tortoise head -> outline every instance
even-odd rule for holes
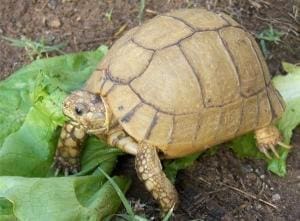
[[[79,125],[83,127],[88,134],[95,134],[97,135],[104,134],[108,131],[109,123],[108,115],[106,106],[103,99],[99,96],[90,92],[82,90],[77,90],[79,91],[75,91],[66,98],[64,102],[63,113],[68,117],[74,122]]]

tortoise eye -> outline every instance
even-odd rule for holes
[[[84,111],[83,112],[83,108],[76,106],[75,109],[76,114],[78,115],[82,115]]]

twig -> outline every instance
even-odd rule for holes
[[[277,210],[278,210],[278,207],[275,205],[271,203],[260,198],[257,198],[256,196],[249,193],[241,190],[235,187],[227,185],[228,184],[221,184],[225,186],[226,186],[231,189],[243,194],[251,198],[259,201]]]
[[[269,206],[277,210],[278,210],[278,207],[275,205],[256,196],[252,194],[239,189],[235,187],[229,185],[222,182],[217,182],[220,184],[229,188],[230,189],[235,191],[246,196],[256,200]],[[209,185],[211,185],[211,183],[204,179],[200,177],[198,177],[199,180]]]
[[[119,30],[112,36],[115,38],[119,36],[122,32],[124,32],[127,27],[128,24],[127,23],[123,25],[119,28]]]
[[[241,178],[239,180],[244,190],[246,189],[246,188]]]
[[[145,12],[147,13],[156,15],[160,13],[158,12],[150,9],[146,9]]]
[[[74,46],[76,51],[79,51],[78,47],[77,40],[76,36],[74,36],[73,39]]]
[[[288,184],[295,184],[300,183],[300,180],[293,180],[295,181],[290,181],[286,183]]]
[[[199,180],[209,185],[211,185],[211,183],[201,177],[198,177]]]
[[[260,0],[258,1],[266,5],[270,6],[272,4],[268,2],[263,0]]]
[[[259,195],[260,195],[264,192],[265,186],[265,185],[262,181],[262,187],[258,194]]]
[[[46,0],[45,2],[40,9],[34,9],[39,12],[44,10],[47,5],[49,1],[50,0]]]
[[[299,24],[299,21],[298,23],[297,18],[298,16],[294,14],[289,12],[288,14],[293,20],[294,18],[295,23]]]

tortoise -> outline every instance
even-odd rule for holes
[[[101,139],[105,139],[107,143],[135,156],[135,167],[139,178],[144,184],[146,188],[159,203],[164,212],[176,205],[178,198],[176,190],[164,173],[160,162],[161,158],[174,159],[203,150],[254,130],[259,150],[270,159],[272,153],[278,157],[275,147],[278,144],[288,148],[282,141],[281,135],[274,124],[284,111],[285,104],[277,90],[273,87],[267,65],[255,40],[244,28],[229,16],[223,13],[216,13],[201,9],[181,9],[154,17],[142,25],[130,30],[114,43],[106,56],[99,64],[82,90],[75,91],[64,100],[63,111],[71,120],[63,126],[54,160],[54,165],[57,173],[64,171],[65,175],[78,172],[80,168],[80,154],[82,150],[82,142],[88,134],[95,135]]]

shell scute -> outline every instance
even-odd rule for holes
[[[257,95],[255,95],[248,98],[245,98],[242,107],[242,112],[240,126],[238,131],[237,134],[238,135],[249,132],[250,131],[257,127],[258,123],[258,119],[259,109],[258,104]]]
[[[173,117],[175,116],[168,114],[166,114],[158,112],[156,118],[157,116],[157,121],[155,126],[152,129],[147,140],[150,140],[158,144],[160,144],[163,146],[166,144],[171,142],[173,127]]]
[[[257,95],[259,111],[258,127],[260,128],[269,125],[272,121],[272,114],[269,113],[272,113],[270,105],[270,102],[268,97],[267,90],[266,89]]]
[[[204,9],[182,9],[184,10],[179,10],[169,13],[166,14],[166,16],[170,16],[183,21],[184,23],[193,28],[196,30],[213,30],[229,25],[221,16],[212,12],[208,11]]]
[[[107,94],[102,94],[110,106],[110,107],[113,111],[114,114],[117,119],[121,119],[138,105],[142,102],[141,101],[137,95],[133,93],[129,86],[127,85],[115,85],[113,89]]]
[[[183,23],[179,21],[169,17],[163,16],[157,16],[146,23],[140,28],[133,38],[134,42],[135,42],[145,48],[154,49],[158,49],[166,47],[170,45],[175,44],[180,40],[192,34],[193,32],[190,27],[187,26]]]
[[[220,35],[224,42],[224,44],[232,56],[234,62],[236,66],[240,81],[241,93],[244,97],[249,97],[253,95],[262,90],[266,86],[265,81],[261,66],[259,61],[256,56],[256,52],[252,46],[252,41],[248,38],[248,34],[244,31],[242,29],[233,27],[229,27],[219,31]]]
[[[133,109],[133,111],[129,113],[131,115],[130,118],[126,119],[124,122],[123,118],[121,119],[123,128],[125,129],[128,134],[133,134],[137,141],[141,141],[146,139],[150,134],[153,126],[153,123],[152,123],[155,118],[156,112],[157,111],[150,106],[143,103],[140,103],[142,104],[137,106],[138,108]]]
[[[126,32],[119,40],[115,42],[115,44],[111,47],[106,55],[97,66],[96,69],[86,83],[84,87],[86,89],[94,93],[99,93],[99,88],[102,88],[97,83],[102,81],[102,77],[103,78],[111,60],[114,56],[115,52],[122,46],[130,41],[135,32],[137,31],[139,27],[135,27]]]
[[[174,117],[174,125],[172,134],[172,138],[170,143],[189,143],[191,140],[191,138],[195,137],[196,133],[198,128],[196,123],[194,122],[198,122],[199,117],[199,113],[195,113],[197,114],[179,115]]]
[[[216,132],[219,130],[221,117],[222,113],[222,108],[216,108],[208,108],[204,110],[201,114],[199,118],[198,126],[198,130],[197,130],[194,142],[194,145],[201,143],[204,149],[216,141]]]
[[[183,114],[197,112],[203,107],[200,89],[192,69],[181,52],[178,46],[173,46],[156,52],[150,64],[145,72],[138,78],[134,80],[130,84],[135,92],[139,94],[145,101],[154,105],[161,112],[173,114]]]
[[[270,85],[267,89],[269,98],[270,99],[271,107],[273,115],[273,121],[277,120],[281,115],[283,113],[284,109],[285,108],[284,103],[281,96],[278,92],[271,83]]]
[[[222,114],[220,118],[220,126],[218,131],[217,132],[217,137],[220,137],[220,139],[226,140],[231,138],[235,136],[240,127],[241,123],[241,118],[243,110],[242,107],[242,98],[238,101],[227,105],[222,108]]]
[[[205,107],[212,107],[221,106],[225,104],[230,103],[239,98],[240,96],[239,80],[238,75],[229,55],[226,51],[217,32],[213,31],[206,32],[200,32],[185,40],[180,43],[182,49],[194,70],[199,80]]]
[[[123,83],[128,83],[143,73],[151,61],[152,59],[153,51],[143,49],[132,42],[129,42],[118,49],[114,55],[111,60],[109,67],[109,72],[111,73],[112,77],[119,81]],[[138,60],[140,62],[135,62]]]

